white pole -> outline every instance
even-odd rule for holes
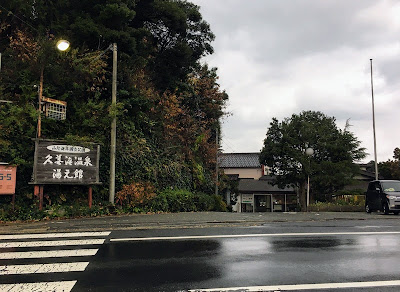
[[[215,172],[216,170],[215,190],[215,195],[218,196],[218,190],[219,172],[219,164],[218,160],[219,148],[219,131],[218,126],[217,124],[216,133],[216,167]],[[227,204],[230,205],[230,201],[227,201]]]
[[[309,159],[309,169],[307,175],[308,176],[307,183],[307,193],[306,208],[307,213],[308,211],[309,204],[309,200],[310,186],[309,188],[310,183],[310,179],[311,163],[311,157],[314,153],[314,149],[310,148],[307,148],[305,151],[305,152]]]
[[[372,64],[372,59],[370,59],[371,77],[371,86],[372,102],[372,106],[373,124],[373,131],[374,147],[374,151],[375,169],[375,179],[378,180],[378,171],[377,154],[376,141],[375,122],[374,103],[374,98],[373,83]]]

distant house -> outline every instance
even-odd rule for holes
[[[268,175],[268,168],[259,163],[259,153],[222,153],[219,157],[219,166],[227,176],[234,180],[238,180],[238,192],[236,197],[237,201],[234,207],[234,211],[241,212],[274,212],[291,211],[295,209],[297,205],[297,196],[295,190],[292,188],[279,189],[278,187],[271,184],[272,177]],[[230,195],[228,191],[227,197],[227,201],[230,202]]]
[[[294,188],[288,187],[281,189],[277,186],[272,184],[273,177],[269,176],[263,176],[257,180],[249,179],[240,179],[238,189],[239,194],[238,195],[236,207],[238,212],[282,212],[295,211],[297,206],[297,194]]]
[[[233,209],[238,212],[265,212],[292,211],[296,210],[298,203],[297,191],[293,188],[289,188],[281,189],[271,184],[273,177],[269,176],[268,167],[259,163],[259,153],[223,153],[219,155],[219,166],[230,179],[238,182],[238,188],[236,196],[236,203]],[[355,183],[348,185],[343,189],[348,191],[357,190],[366,190],[368,182],[375,179],[375,173],[373,172],[370,164],[359,164],[360,168],[359,174],[355,176]],[[229,205],[231,199],[231,195],[228,191],[226,199]],[[380,180],[383,177],[379,176]]]
[[[347,191],[356,190],[361,190],[366,191],[368,186],[368,183],[373,180],[375,180],[375,173],[374,168],[372,164],[368,163],[367,164],[361,163],[362,164],[358,164],[360,169],[359,173],[354,177],[355,181],[353,184],[345,186],[344,191],[349,190]],[[379,179],[384,179],[384,177],[380,175],[378,175]]]
[[[258,179],[266,174],[265,167],[259,163],[259,153],[221,153],[218,158],[219,160],[219,167],[223,169],[225,174],[229,176],[236,176],[241,179],[246,178]]]

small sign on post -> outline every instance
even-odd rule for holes
[[[12,195],[12,203],[14,204],[15,200],[15,196],[16,176],[16,166],[11,166],[7,164],[3,163],[0,163],[0,195]]]

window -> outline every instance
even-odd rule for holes
[[[382,188],[384,192],[400,192],[400,182],[392,181],[394,182],[382,182]]]

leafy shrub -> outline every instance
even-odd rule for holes
[[[194,196],[190,191],[181,189],[176,190],[166,189],[160,193],[150,202],[149,207],[152,211],[171,212],[177,212],[196,211],[196,207],[193,200]]]
[[[214,209],[214,205],[215,201],[212,196],[209,195],[204,193],[196,193],[194,196],[194,202],[196,205],[199,211],[211,211]]]
[[[173,189],[166,189],[157,195],[149,204],[149,209],[154,212],[181,212],[204,211],[227,211],[226,204],[222,200],[220,196],[213,195],[209,195],[204,193],[198,193],[194,194],[188,190],[180,189],[177,190]]]
[[[17,198],[16,202],[14,207],[9,203],[1,205],[0,212],[0,221],[28,221],[42,219],[45,217],[44,211],[39,210],[38,206],[34,203],[32,201],[28,203],[24,201]]]
[[[31,193],[24,196],[18,196],[14,207],[8,202],[11,201],[0,197],[0,221],[18,221],[47,220],[57,218],[66,218],[91,217],[118,214],[156,212],[184,212],[207,211],[227,211],[226,205],[223,201],[221,196],[211,195],[204,193],[193,193],[185,189],[167,189],[161,192],[157,196],[153,191],[153,186],[149,183],[136,183],[126,186],[117,194],[116,198],[117,206],[105,201],[95,201],[90,209],[85,194],[82,196],[77,196],[72,200],[70,195],[68,201],[61,199],[59,201],[55,195],[51,198],[45,198],[44,210],[39,210],[37,201]]]
[[[151,183],[147,182],[135,182],[129,185],[124,185],[121,191],[117,192],[116,197],[116,203],[122,206],[133,207],[142,207],[146,205],[150,202],[152,198],[154,198],[156,194],[154,192],[154,187]]]
[[[324,212],[359,212],[364,211],[364,206],[359,204],[355,205],[356,204],[350,204],[347,202],[343,200],[338,200],[335,202],[319,202],[312,204],[309,205],[309,211]]]
[[[225,202],[223,201],[221,196],[216,195],[212,195],[212,196],[214,200],[214,205],[212,210],[210,211],[227,211],[227,207]]]

